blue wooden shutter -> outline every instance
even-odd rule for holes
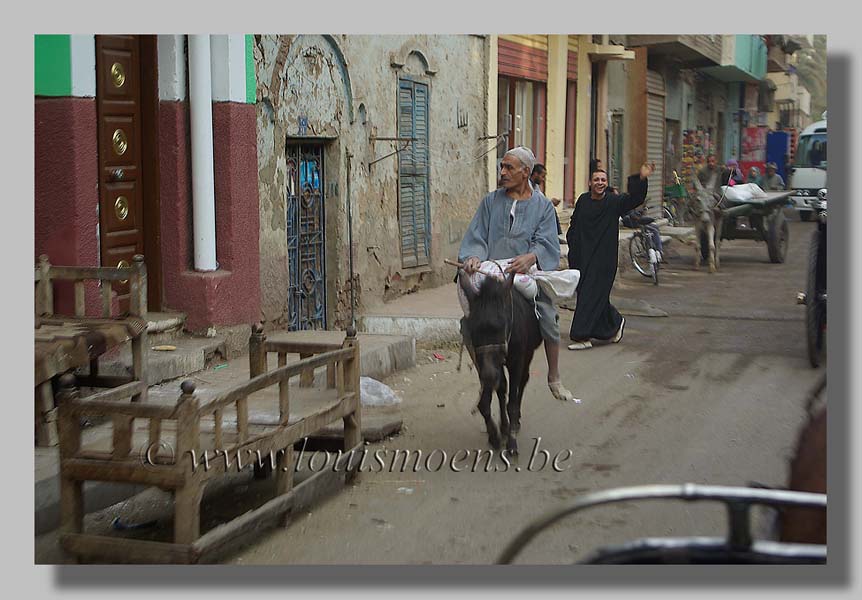
[[[428,85],[403,79],[399,81],[398,106],[398,136],[417,138],[407,149],[399,153],[399,215],[401,238],[402,266],[407,267],[426,265],[430,263],[430,219],[428,182],[429,166],[428,137]]]

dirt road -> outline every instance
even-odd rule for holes
[[[309,513],[296,515],[287,529],[272,532],[227,560],[239,564],[452,564],[491,564],[508,541],[531,520],[588,492],[620,486],[660,483],[746,484],[751,481],[779,485],[785,482],[788,458],[805,415],[804,398],[819,374],[806,363],[802,306],[795,306],[795,292],[804,288],[809,233],[814,224],[791,222],[791,243],[786,264],[769,264],[765,245],[747,241],[724,242],[721,272],[693,271],[690,248],[669,259],[658,288],[633,271],[622,276],[617,297],[641,299],[669,313],[667,318],[628,317],[624,342],[581,352],[562,351],[561,364],[565,382],[582,402],[563,404],[553,399],[544,383],[546,370],[543,352],[537,355],[524,399],[519,458],[503,472],[469,468],[478,449],[488,450],[482,417],[471,413],[479,394],[476,374],[466,367],[457,373],[457,349],[422,349],[418,366],[385,381],[403,397],[404,432],[386,442],[368,446],[369,450],[422,450],[421,470],[383,470],[373,460],[354,484]],[[597,546],[644,536],[723,534],[726,516],[721,506],[655,502],[599,508],[557,525],[525,550],[518,563],[570,563]],[[436,469],[444,451],[449,462],[458,451],[472,453],[459,473],[447,465]],[[531,461],[536,443],[559,463],[540,469],[541,456]],[[572,313],[561,312],[561,329],[567,333]],[[433,350],[443,354],[443,362],[432,357]]]

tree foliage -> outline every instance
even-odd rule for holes
[[[811,116],[813,120],[818,120],[823,111],[827,109],[827,72],[826,35],[815,35],[813,47],[809,49],[802,49],[797,52],[797,62],[796,69],[800,83],[811,93]]]

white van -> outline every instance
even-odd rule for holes
[[[809,221],[814,213],[812,204],[817,201],[817,194],[819,189],[827,187],[827,129],[826,112],[823,113],[824,120],[816,122],[804,129],[798,139],[794,160],[791,171],[790,186],[794,191],[791,199],[802,220]]]

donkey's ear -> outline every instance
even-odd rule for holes
[[[463,290],[468,300],[468,301],[472,302],[477,295],[474,290],[469,277],[464,270],[459,270],[458,277],[459,284]]]
[[[516,275],[516,273],[512,272],[507,277],[505,281],[505,288],[508,292],[513,286]]]

